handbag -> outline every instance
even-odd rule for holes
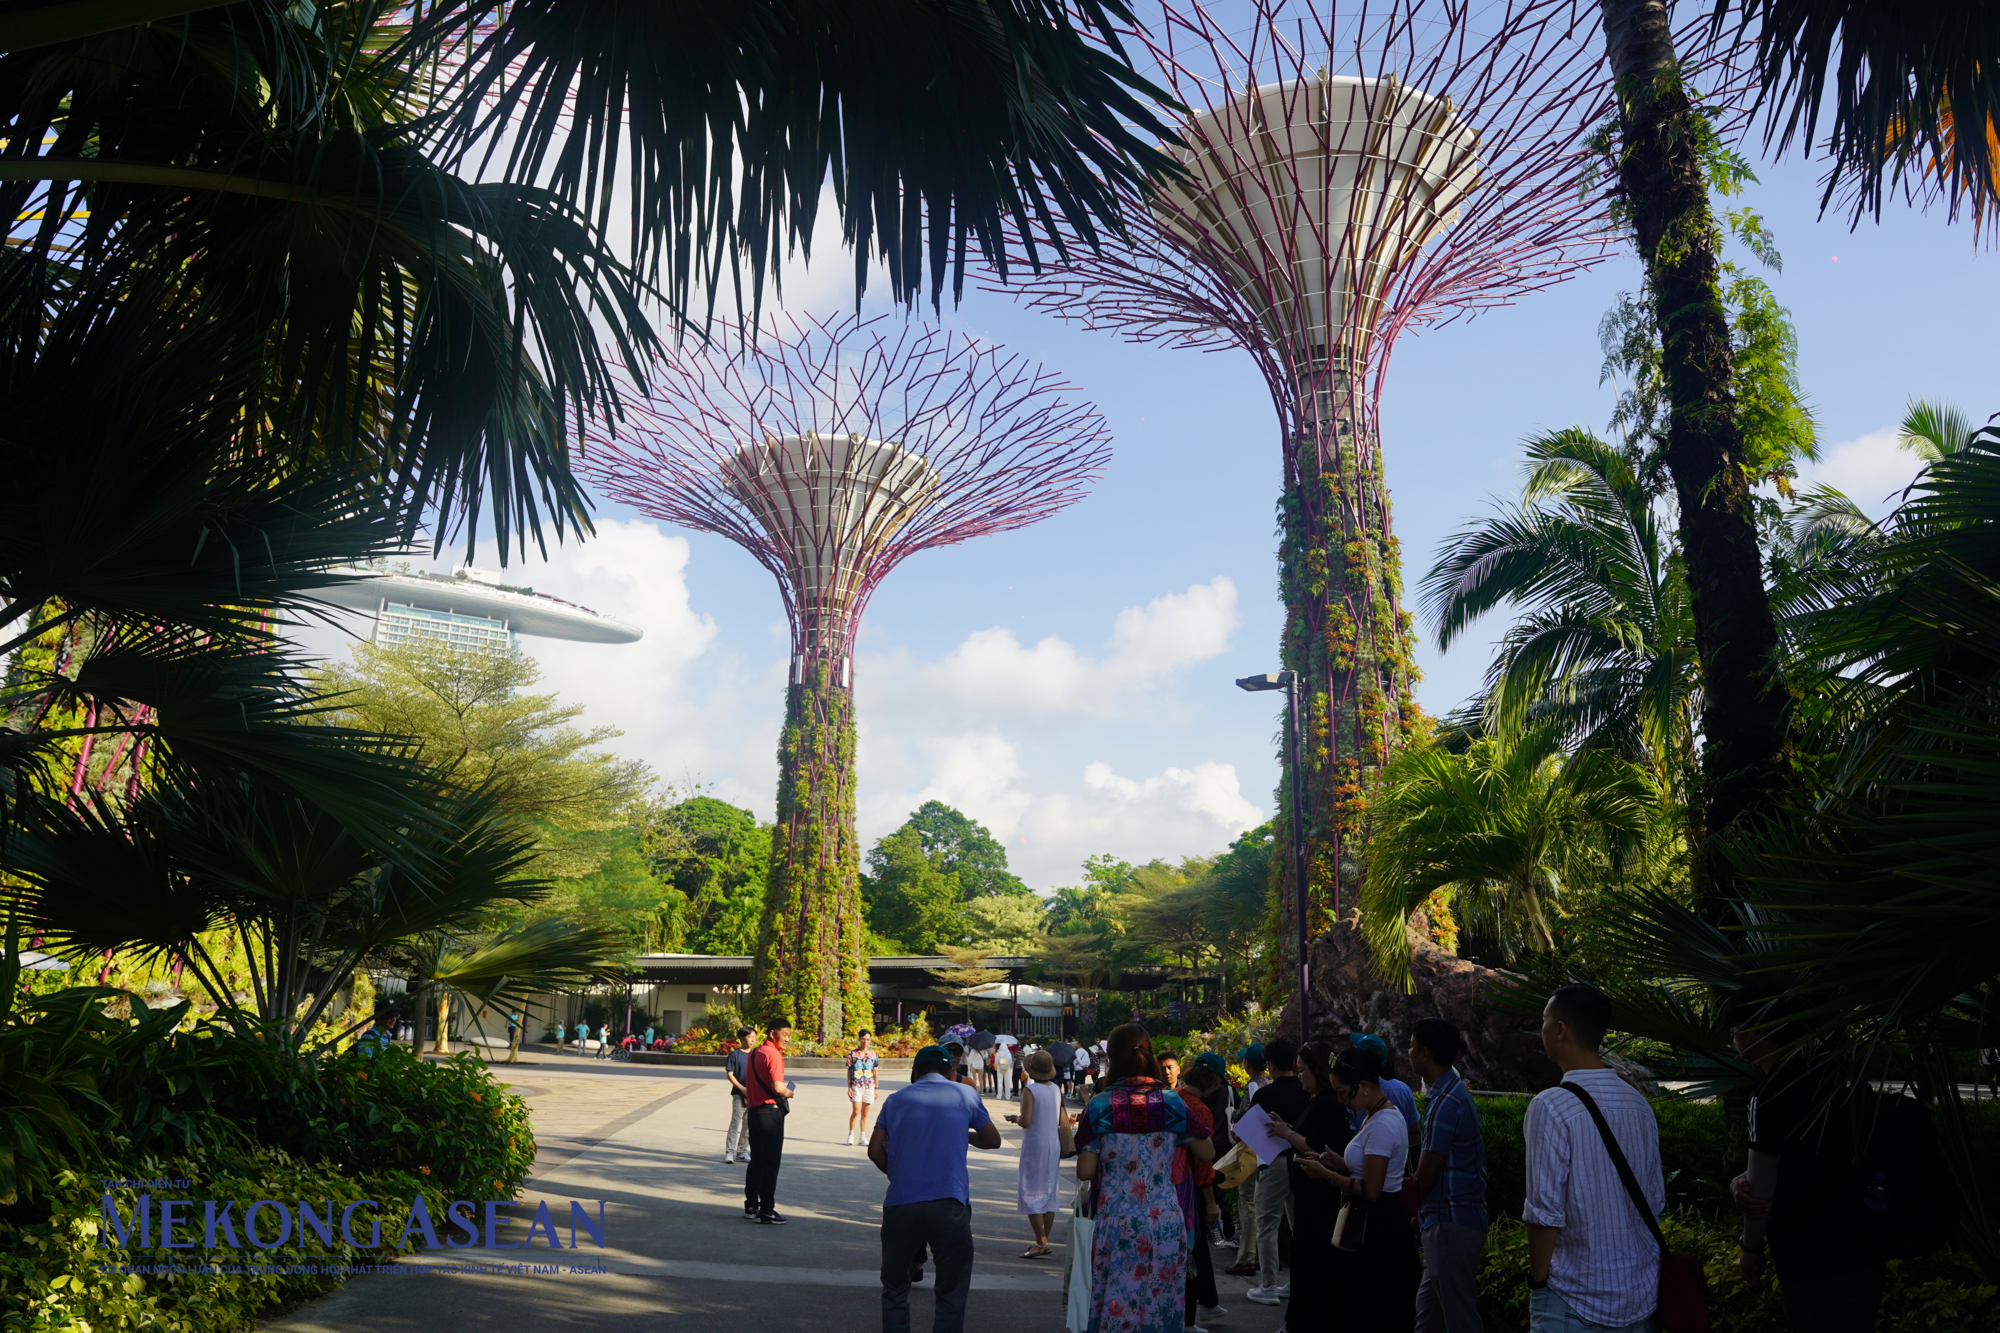
[[[789,1115],[790,1107],[790,1098],[779,1098],[768,1078],[759,1073],[759,1080],[763,1085],[777,1109],[781,1119]],[[754,1054],[750,1066],[751,1070],[755,1073]]]
[[[1660,1260],[1656,1318],[1663,1333],[1710,1333],[1712,1326],[1705,1280],[1698,1256],[1671,1253],[1654,1213],[1646,1203],[1636,1177],[1597,1104],[1583,1087],[1561,1082],[1557,1086],[1574,1094],[1583,1104],[1593,1120],[1627,1194],[1660,1248]]]
[[[1365,1248],[1367,1235],[1370,1206],[1366,1199],[1357,1200],[1351,1197],[1344,1197],[1333,1231],[1332,1247],[1345,1251],[1359,1251]]]
[[[1067,1264],[1064,1271],[1065,1326],[1069,1333],[1087,1333],[1091,1318],[1093,1271],[1092,1248],[1094,1237],[1094,1223],[1091,1212],[1089,1183],[1081,1185],[1073,1201],[1067,1248]]]
[[[1254,1153],[1246,1150],[1239,1140],[1231,1146],[1213,1165],[1216,1186],[1223,1188],[1240,1188],[1245,1181],[1254,1176],[1259,1164]]]

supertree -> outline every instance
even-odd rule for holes
[[[1136,341],[1200,349],[1242,348],[1256,360],[1278,413],[1283,461],[1279,563],[1286,618],[1280,660],[1300,681],[1303,812],[1279,785],[1281,847],[1296,818],[1304,823],[1308,888],[1297,894],[1287,858],[1273,858],[1283,914],[1340,913],[1362,872],[1371,779],[1416,722],[1412,620],[1401,604],[1401,564],[1384,477],[1378,414],[1392,349],[1402,332],[1511,302],[1606,258],[1617,237],[1603,190],[1591,189],[1594,127],[1614,109],[1596,10],[1565,0],[1507,0],[1481,8],[1456,0],[1395,0],[1351,5],[1255,0],[1225,24],[1206,7],[1168,2],[1147,41],[1162,82],[1189,110],[1173,149],[1187,176],[1147,196],[1128,196],[1129,243],[1082,251],[1008,287],[1035,308]]]
[[[1110,457],[1103,417],[1039,364],[962,334],[907,322],[849,316],[831,320],[789,319],[733,356],[721,345],[663,359],[618,433],[593,440],[581,468],[604,492],[667,522],[724,536],[749,552],[777,578],[790,623],[792,657],[779,756],[776,828],[753,988],[766,1008],[824,1036],[853,1031],[871,1010],[865,970],[855,810],[854,644],[865,605],[889,570],[918,551],[1029,525],[1079,500]]]

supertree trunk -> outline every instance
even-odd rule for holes
[[[1311,890],[1306,899],[1310,932],[1316,937],[1336,915],[1352,908],[1364,875],[1370,792],[1383,764],[1415,725],[1413,626],[1401,603],[1401,568],[1374,419],[1348,366],[1339,360],[1309,370],[1298,394],[1297,425],[1287,448],[1285,490],[1280,502],[1280,580],[1286,618],[1281,640],[1281,663],[1304,681],[1301,710],[1306,849]],[[1279,985],[1295,971],[1294,943],[1285,925],[1295,900],[1290,857],[1273,857],[1274,899],[1273,941],[1287,966],[1270,972]],[[1281,784],[1276,846],[1288,846],[1293,813],[1286,784]],[[1289,763],[1289,736],[1281,750]]]
[[[855,830],[855,718],[853,690],[836,679],[832,662],[822,658],[809,666],[804,680],[789,687],[786,718],[780,741],[777,811],[759,952],[753,971],[753,990],[762,1000],[767,1021],[783,1016],[821,1040],[854,1032],[871,1013],[863,950],[858,840]]]

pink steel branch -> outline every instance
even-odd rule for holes
[[[726,537],[754,555],[779,580],[792,629],[795,656],[849,656],[866,601],[888,572],[913,552],[1027,526],[1079,500],[1110,459],[1109,432],[1098,412],[1068,396],[1072,388],[1031,361],[963,334],[885,317],[865,320],[852,315],[828,319],[783,317],[772,332],[734,357],[717,344],[663,358],[653,369],[647,394],[634,392],[617,433],[595,429],[578,469],[606,493],[664,521]],[[842,525],[833,549],[801,549],[813,534],[828,531],[801,488],[777,488],[755,506],[742,495],[746,449],[782,450],[814,435],[837,446],[848,439],[896,446],[929,477],[910,489],[900,521]],[[838,607],[830,606],[809,571],[831,567],[839,573]]]

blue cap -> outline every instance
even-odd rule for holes
[[[928,1062],[934,1062],[948,1065],[952,1063],[952,1056],[941,1046],[933,1044],[920,1049],[913,1058],[913,1063]]]
[[[1222,1056],[1212,1052],[1205,1052],[1194,1059],[1193,1063],[1209,1069],[1220,1077],[1227,1078],[1227,1066]]]
[[[1356,1049],[1372,1052],[1386,1065],[1390,1059],[1388,1047],[1379,1037],[1364,1034],[1351,1037],[1351,1046]]]
[[[1264,1045],[1260,1043],[1252,1043],[1239,1052],[1239,1059],[1246,1063],[1264,1063],[1266,1058]]]

